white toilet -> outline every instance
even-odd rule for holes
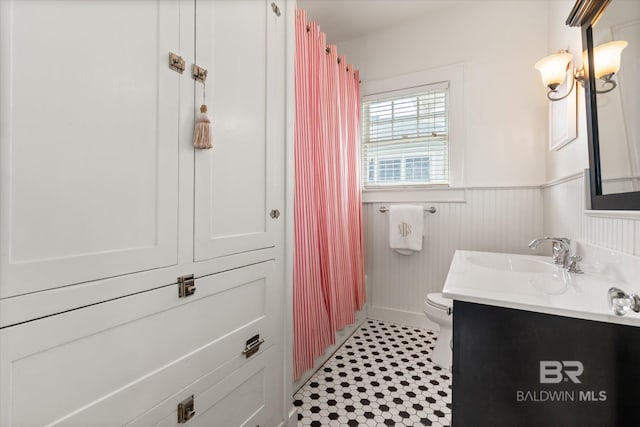
[[[424,305],[424,312],[428,318],[439,325],[440,331],[437,338],[436,343],[431,356],[431,360],[440,367],[446,369],[451,369],[452,363],[452,324],[453,318],[452,299],[444,298],[441,293],[429,293]]]

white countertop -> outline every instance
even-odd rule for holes
[[[585,268],[585,274],[574,274],[552,264],[550,257],[457,250],[454,256],[443,290],[443,296],[456,300],[583,319],[636,326],[640,326],[640,313],[631,312],[623,316],[616,316],[608,305],[608,290],[613,286],[618,286],[628,293],[640,293],[640,289],[634,288],[623,280],[615,280],[605,274]]]

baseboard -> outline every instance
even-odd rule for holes
[[[316,358],[313,368],[304,372],[298,380],[294,382],[293,387],[294,393],[298,391],[313,375],[335,352],[367,319],[367,309],[365,308],[356,313],[356,319],[354,323],[336,332],[335,343],[326,349],[324,354]]]
[[[296,408],[292,407],[289,412],[289,413],[288,417],[279,424],[278,427],[297,427],[298,423],[297,416],[298,412]]]
[[[368,306],[368,318],[376,320],[386,321],[405,325],[437,331],[439,330],[439,326],[427,318],[424,313],[418,313],[392,309],[390,308],[374,306]]]

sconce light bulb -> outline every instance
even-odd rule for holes
[[[614,41],[599,45],[593,49],[594,57],[594,73],[596,78],[600,79],[611,80],[612,75],[619,71],[622,51],[628,44],[627,41]]]
[[[554,90],[563,83],[566,77],[567,69],[570,62],[573,58],[573,55],[567,52],[563,52],[555,54],[543,58],[535,64],[535,68],[540,71],[542,80],[544,85],[552,90]]]

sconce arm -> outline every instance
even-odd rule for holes
[[[615,89],[617,85],[616,81],[611,79],[611,75],[607,76],[609,77],[603,79],[603,85],[609,85],[610,87],[606,89],[600,90],[596,90],[597,95],[598,94],[602,94],[610,92]]]
[[[558,101],[562,100],[566,98],[570,95],[573,90],[575,86],[575,82],[577,81],[584,85],[584,72],[582,68],[576,71],[572,62],[570,62],[567,67],[569,68],[571,82],[571,86],[565,95],[556,97],[552,96],[554,94],[558,94],[557,89],[550,88],[547,94],[547,98],[551,101]],[[612,88],[608,90],[612,90]]]
[[[559,101],[564,99],[568,97],[574,89],[576,77],[574,74],[574,68],[572,64],[571,66],[571,85],[569,89],[565,95],[558,97],[552,97],[552,94],[558,94],[558,93],[557,89],[550,89],[547,94],[547,98],[551,101]]]

